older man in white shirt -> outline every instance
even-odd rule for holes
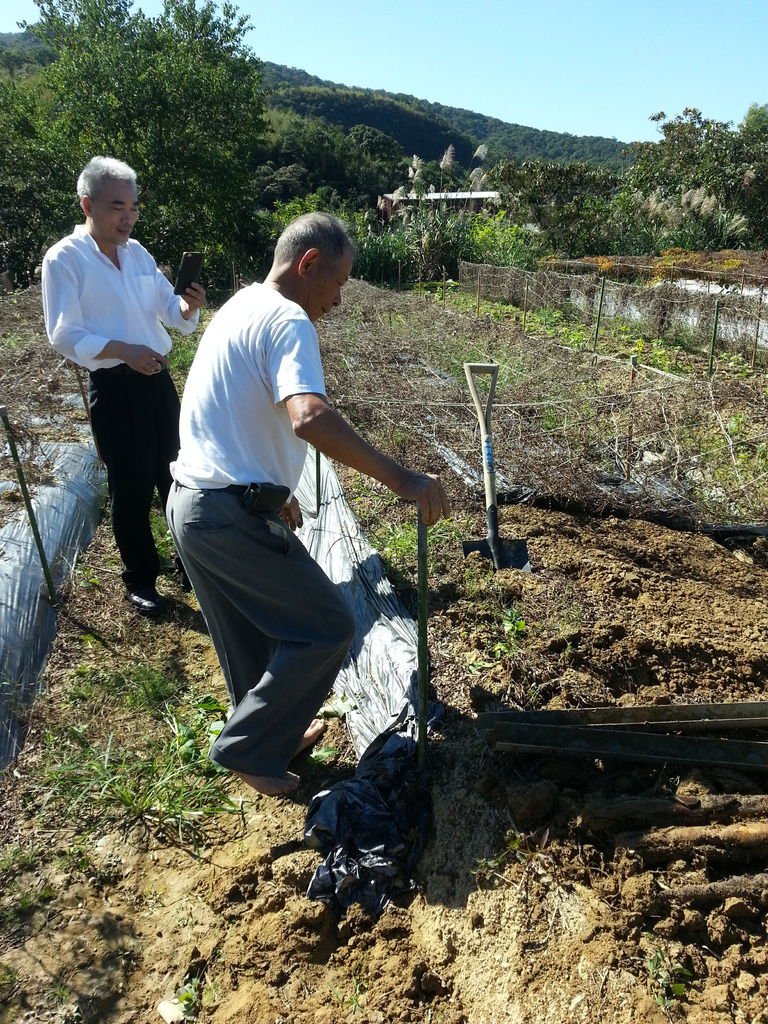
[[[107,468],[114,536],[124,564],[123,579],[129,601],[139,613],[152,616],[162,612],[162,600],[155,587],[160,565],[150,526],[149,514],[156,487],[164,508],[171,483],[169,464],[178,454],[179,399],[167,368],[167,356],[173,344],[163,324],[186,334],[194,332],[206,293],[199,283],[193,283],[178,297],[146,248],[130,237],[138,216],[136,174],[127,164],[110,158],[95,157],[84,167],[76,187],[86,222],[53,246],[44,256],[42,276],[43,305],[47,334],[56,351],[89,371],[91,423],[97,447]]]

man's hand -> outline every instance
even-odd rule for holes
[[[160,372],[168,366],[166,357],[156,352],[147,346],[127,343],[111,339],[99,354],[97,358],[110,359],[117,359],[122,361],[135,371],[147,375],[151,375]]]
[[[429,526],[434,525],[439,519],[450,515],[450,504],[440,479],[434,475],[418,473],[409,471],[404,482],[395,489],[395,493],[402,499],[413,502],[418,506],[425,524]]]
[[[205,304],[206,298],[205,290],[199,283],[195,282],[188,286],[180,300],[180,307],[182,317],[187,320],[200,308]]]
[[[294,532],[303,525],[303,518],[298,501],[293,495],[280,512],[280,519]]]

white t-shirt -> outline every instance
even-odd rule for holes
[[[159,270],[152,256],[138,241],[132,239],[117,247],[120,269],[102,252],[83,224],[58,242],[45,255],[42,267],[42,294],[46,329],[52,345],[59,353],[90,370],[113,367],[121,362],[117,359],[95,359],[110,340],[144,345],[165,356],[171,349],[171,339],[162,324],[166,324],[186,335],[196,330],[199,317],[198,310],[187,321],[181,316],[180,297],[174,294],[172,285]]]
[[[317,334],[303,309],[268,286],[256,284],[238,292],[218,311],[205,331],[188,376],[182,400],[180,423],[180,453],[171,470],[175,480],[188,487],[213,488],[256,482],[287,485],[294,492],[300,478],[306,454],[306,443],[295,436],[284,400],[294,394],[309,393],[326,394]]]

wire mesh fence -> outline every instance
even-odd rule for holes
[[[668,280],[654,279],[645,284],[628,283],[622,280],[609,280],[580,264],[580,272],[563,273],[550,268],[528,271],[517,268],[461,263],[459,278],[461,287],[483,299],[511,304],[527,312],[535,310],[558,310],[572,323],[593,327],[596,343],[601,331],[610,334],[631,324],[634,330],[648,339],[662,339],[691,353],[735,353],[752,366],[768,364],[768,318],[762,284],[739,282],[720,284],[711,277],[705,280],[681,280],[675,270]]]
[[[447,463],[473,485],[481,480],[480,450],[475,417],[463,372],[464,361],[499,362],[501,369],[492,414],[499,490],[532,500],[548,496],[583,509],[617,514],[674,517],[691,525],[760,522],[765,520],[768,465],[768,404],[763,377],[755,374],[749,379],[703,374],[680,377],[586,350],[574,351],[548,338],[525,333],[519,326],[455,312],[426,297],[388,292],[354,281],[345,295],[346,313],[323,324],[322,335],[329,393],[362,429],[375,428],[379,436],[387,436],[394,453],[428,443],[434,464]],[[501,274],[497,281],[508,297],[525,284],[527,275]],[[562,287],[538,277],[538,287]]]

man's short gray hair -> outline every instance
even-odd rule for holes
[[[91,159],[83,169],[78,179],[77,186],[77,193],[80,200],[85,196],[94,197],[100,191],[107,180],[129,181],[136,188],[137,179],[135,171],[125,162],[109,157],[96,156]]]
[[[333,260],[339,259],[348,251],[354,251],[354,246],[342,222],[328,213],[314,212],[299,217],[287,225],[277,241],[274,256],[274,264],[279,265],[291,264],[311,248],[317,248],[321,253],[326,254]]]

